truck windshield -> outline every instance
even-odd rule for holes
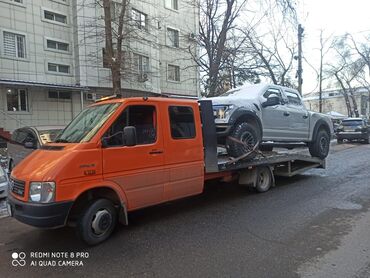
[[[54,142],[58,143],[73,143],[86,142],[90,140],[96,133],[100,128],[116,110],[120,103],[114,103],[112,104],[104,104],[92,106],[82,111],[63,131]]]

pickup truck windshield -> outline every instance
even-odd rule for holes
[[[114,103],[112,104],[103,104],[89,107],[81,112],[63,131],[58,137],[55,141],[55,143],[73,143],[86,142],[90,140],[96,133],[100,128],[116,110],[120,103]]]

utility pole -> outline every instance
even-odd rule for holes
[[[302,42],[303,34],[304,30],[300,23],[298,26],[298,58],[297,56],[298,62],[298,68],[297,72],[298,82],[298,90],[301,96],[302,96],[302,85],[303,81],[302,76]]]
[[[324,46],[323,41],[323,32],[321,29],[320,36],[320,61],[319,78],[319,112],[322,113],[322,92],[323,70],[323,50]]]

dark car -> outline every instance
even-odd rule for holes
[[[13,132],[10,142],[8,144],[8,155],[9,159],[8,166],[9,174],[16,165],[33,151],[39,148],[43,145],[47,143],[53,142],[57,136],[62,131],[64,127],[60,126],[38,126],[36,127],[25,127],[17,129]]]
[[[351,141],[362,141],[367,144],[369,144],[370,140],[370,127],[368,122],[366,119],[358,118],[350,118],[342,120],[341,125],[337,128],[336,135],[338,144],[339,143],[343,143],[344,140]]]

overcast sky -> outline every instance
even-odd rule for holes
[[[355,35],[360,39],[365,33],[370,34],[370,0],[352,0],[348,1],[344,0],[299,0],[299,13],[300,21],[305,29],[304,36],[303,49],[305,58],[312,64],[317,67],[319,63],[319,51],[314,49],[319,48],[319,39],[320,29],[323,29],[325,34],[341,35],[347,32]],[[303,89],[303,93],[308,93],[314,90],[317,84],[315,71],[314,73],[305,62],[303,76],[304,80]]]

